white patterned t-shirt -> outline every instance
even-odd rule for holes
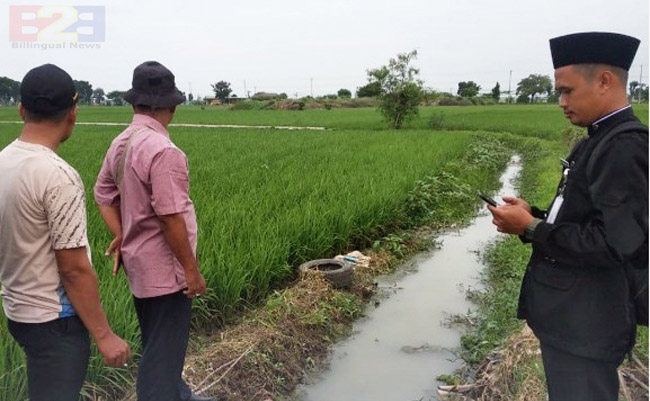
[[[41,323],[76,314],[67,296],[60,277],[54,251],[85,247],[90,258],[86,229],[86,214],[84,185],[77,171],[47,147],[16,140],[0,152],[0,280],[2,284],[2,298],[5,315],[13,321],[25,323]]]

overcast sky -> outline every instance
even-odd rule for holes
[[[532,73],[553,75],[548,38],[580,31],[610,31],[628,34],[641,39],[641,46],[630,71],[633,80],[638,80],[643,65],[643,82],[648,83],[649,31],[649,0],[555,0],[537,1],[515,0],[407,0],[395,1],[373,0],[252,0],[210,1],[198,0],[174,1],[124,0],[102,1],[84,0],[74,3],[29,0],[4,2],[0,7],[0,74],[19,81],[30,68],[48,62],[56,64],[68,71],[74,79],[85,80],[107,91],[129,89],[134,66],[146,60],[158,60],[174,72],[179,89],[201,96],[211,96],[210,84],[222,80],[231,82],[235,95],[244,96],[244,81],[248,91],[286,92],[290,96],[322,95],[346,88],[352,91],[366,83],[366,70],[384,65],[397,54],[417,49],[418,55],[416,62],[426,86],[438,90],[455,92],[459,81],[474,80],[487,92],[499,81],[503,91],[508,89],[510,69],[513,91],[518,81]],[[9,37],[10,24],[9,5],[46,5],[105,6],[105,40],[98,49],[61,48],[57,49],[15,48]]]

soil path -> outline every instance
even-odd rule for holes
[[[169,127],[180,127],[203,128],[221,128],[244,129],[266,129],[289,130],[325,131],[328,128],[324,127],[298,126],[275,126],[245,125],[224,125],[200,124],[170,123]],[[76,125],[105,126],[128,126],[128,123],[110,122],[77,122]],[[23,121],[0,121],[3,124],[23,124]]]

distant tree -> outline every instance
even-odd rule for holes
[[[103,104],[105,99],[105,93],[103,89],[102,88],[98,88],[94,90],[93,89],[92,96],[93,104]]]
[[[188,100],[191,104],[193,102],[194,98],[193,94],[191,93],[190,92],[188,96]]]
[[[650,93],[649,88],[647,85],[643,85],[646,87],[641,91],[641,99],[644,101],[648,102]]]
[[[521,80],[518,84],[516,94],[521,95],[527,96],[530,98],[530,102],[534,103],[536,94],[540,94],[546,93],[549,95],[552,93],[553,87],[552,81],[548,75],[532,74],[527,77]]]
[[[119,91],[115,90],[110,92],[105,96],[110,100],[111,100],[112,104],[116,106],[121,106],[125,103],[124,99],[125,91]]]
[[[74,84],[79,96],[79,102],[83,104],[90,104],[92,99],[93,93],[92,85],[87,81],[81,81],[73,80]]]
[[[647,85],[643,83],[639,83],[638,81],[630,81],[629,86],[630,96],[629,94],[630,101],[642,99],[647,100],[648,89]]]
[[[20,82],[11,79],[7,77],[0,77],[0,104],[5,105],[12,105],[18,102],[20,97]]]
[[[231,83],[224,81],[220,81],[215,84],[211,85],[213,90],[215,94],[215,98],[219,99],[223,103],[228,103],[229,94],[233,91],[230,87]]]
[[[337,93],[338,97],[343,98],[351,98],[352,96],[352,94],[350,90],[346,89],[340,89]]]
[[[553,91],[548,95],[547,99],[547,103],[558,103],[559,101],[560,94],[558,91],[554,90],[551,90]]]
[[[286,99],[286,94],[284,93],[281,94],[269,92],[255,92],[251,98],[252,100],[256,100],[261,101],[267,100]]]
[[[381,90],[379,109],[392,128],[399,129],[402,127],[403,123],[418,115],[419,111],[418,107],[421,100],[423,91],[422,86],[423,82],[418,78],[419,70],[411,66],[411,62],[416,59],[418,51],[414,50],[409,53],[398,54],[396,58],[390,59],[388,65],[367,72],[370,82],[378,83]]]
[[[479,92],[481,88],[479,85],[472,81],[463,81],[458,83],[458,87],[457,94],[462,97],[466,97],[468,98],[475,97]]]
[[[631,81],[629,84],[629,90],[630,98],[634,98],[636,93],[639,86],[639,82],[637,81]]]
[[[359,97],[377,97],[381,95],[381,86],[379,82],[371,82],[366,85],[358,88],[357,87],[356,96]]]
[[[278,95],[278,99],[285,100],[283,99],[288,99],[288,95],[285,93],[281,93]]]
[[[498,102],[500,98],[501,92],[500,88],[500,84],[497,82],[495,86],[492,90],[491,93],[491,97],[495,99]]]
[[[524,103],[528,103],[530,102],[530,98],[526,95],[523,94],[519,95],[518,95],[516,99],[516,103],[522,104]]]

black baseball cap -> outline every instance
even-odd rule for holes
[[[553,61],[554,68],[556,69],[564,66],[576,64],[605,64],[621,68],[628,72],[640,43],[639,39],[622,34],[605,32],[583,32],[557,37],[550,40],[550,45]]]
[[[70,75],[62,69],[52,64],[44,64],[29,71],[22,80],[20,90],[22,104],[28,111],[44,115],[53,115],[57,113],[71,108],[77,103],[78,95],[73,81]]]
[[[162,64],[156,61],[148,61],[141,64],[134,69],[132,84],[132,88],[124,95],[124,99],[133,105],[140,105],[155,108],[172,108],[184,102],[186,97],[176,88],[174,74]]]

